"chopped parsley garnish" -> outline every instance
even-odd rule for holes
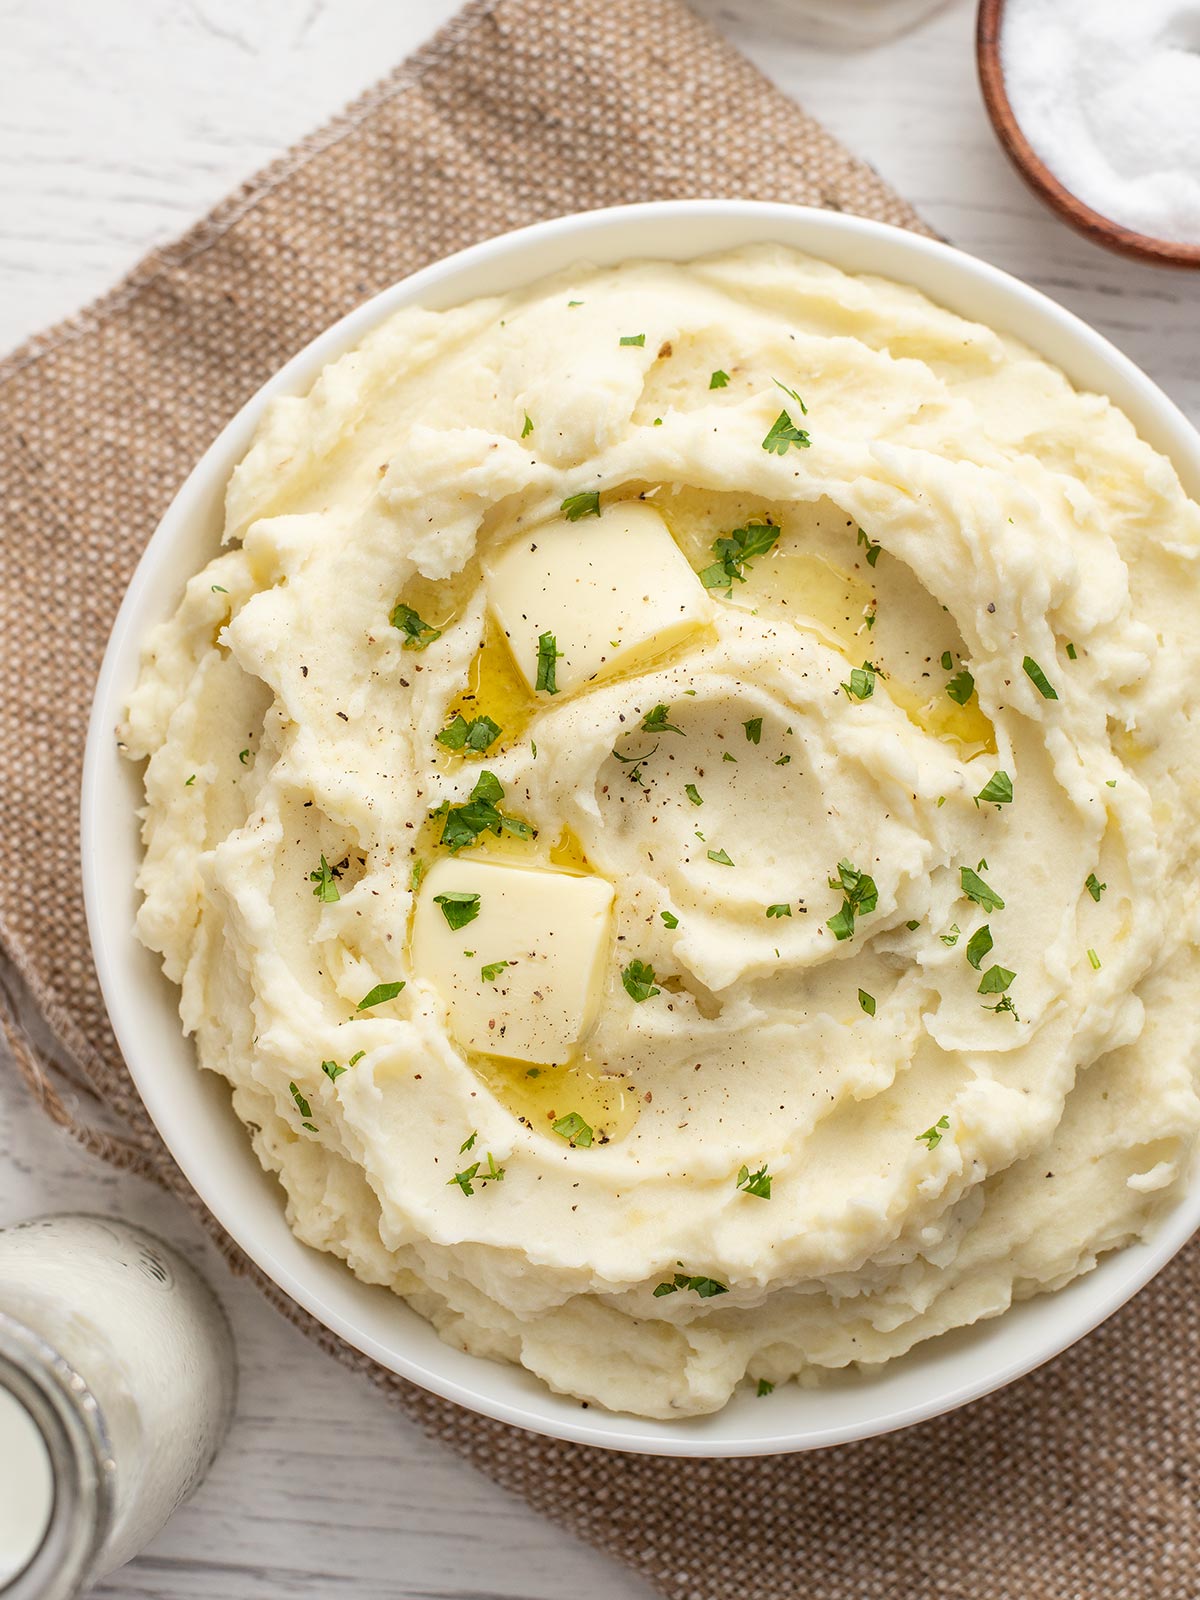
[[[722,758],[723,762],[732,763],[736,763],[737,758],[727,751],[723,753]]]
[[[1016,974],[1010,970],[994,964],[983,973],[977,992],[981,994],[1003,994],[1014,982]]]
[[[320,858],[319,868],[309,874],[309,878],[316,886],[312,892],[317,899],[324,903],[337,902],[340,898],[340,893],[336,882],[335,869],[329,866],[323,853]]]
[[[669,732],[682,735],[683,730],[672,724],[667,720],[670,714],[670,707],[664,703],[659,703],[645,717],[641,725],[643,731],[654,733],[662,733]]]
[[[214,583],[211,587],[211,592],[228,593],[228,589],[223,586]]]
[[[655,985],[655,974],[653,965],[634,958],[624,969],[621,975],[624,988],[634,1001],[640,1003],[661,993]]]
[[[1007,772],[1001,770],[995,772],[981,791],[974,797],[977,805],[981,802],[988,802],[1000,805],[1010,803],[1013,798],[1013,780]]]
[[[366,1052],[363,1050],[359,1050],[349,1058],[348,1067],[352,1067],[365,1056]]]
[[[248,748],[239,752],[239,762],[243,765],[247,765],[250,752]]]
[[[468,749],[477,753],[485,753],[502,732],[501,727],[486,715],[467,720],[461,713],[457,713],[451,723],[436,736],[439,743],[453,751]]]
[[[1102,894],[1107,888],[1107,883],[1100,883],[1095,874],[1091,872],[1085,881],[1085,886],[1094,901],[1099,902]]]
[[[546,631],[539,636],[535,687],[536,691],[543,691],[553,695],[559,692],[556,682],[556,663],[562,654],[557,648],[555,635]]]
[[[1077,660],[1077,651],[1075,645],[1069,642],[1066,646],[1066,654],[1070,660]]]
[[[524,423],[520,437],[523,439],[527,438],[532,432],[534,428],[534,424],[527,411],[524,415]]]
[[[728,855],[724,848],[717,850],[709,849],[707,852],[707,858],[717,864],[731,867],[735,864]]]
[[[745,721],[743,725],[748,741],[756,745],[760,743],[761,737],[763,718],[759,716]]]
[[[983,1009],[998,1014],[1007,1012],[1013,1016],[1014,1020],[1018,1022],[1021,1020],[1011,997],[1005,993],[995,1005],[990,1006],[984,1005]]]
[[[736,1189],[750,1195],[768,1200],[771,1196],[771,1178],[765,1163],[752,1174],[747,1165],[743,1164],[737,1174]]]
[[[807,448],[812,444],[807,430],[795,427],[787,410],[781,411],[762,442],[762,447],[765,451],[783,456],[790,447]]]
[[[660,916],[666,928],[673,930],[679,926],[679,920],[677,916],[669,911],[661,911]]]
[[[1099,970],[1102,964],[1100,959],[1094,949],[1088,948],[1087,954],[1090,964],[1094,970]]]
[[[453,930],[457,930],[467,925],[478,917],[480,909],[480,893],[448,892],[434,896],[435,904],[441,906],[447,924]]]
[[[881,545],[870,540],[865,531],[860,526],[857,531],[856,545],[864,547],[866,552],[865,558],[869,566],[875,567],[882,549]]]
[[[303,1118],[311,1120],[312,1114],[310,1103],[300,1090],[295,1082],[291,1080],[288,1087],[292,1098]],[[311,1123],[306,1121],[305,1126],[311,1127]]]
[[[600,494],[598,490],[580,492],[566,498],[561,502],[560,509],[567,519],[573,522],[591,515],[600,516]]]
[[[764,1378],[757,1379],[756,1397],[764,1397],[772,1393],[775,1387],[774,1383]]]
[[[474,1146],[477,1140],[478,1135],[476,1130],[473,1130],[459,1147],[459,1153],[465,1153],[471,1150]]]
[[[946,933],[938,936],[941,942],[948,947],[954,947],[958,942],[960,935],[960,931],[959,927],[956,923],[951,925],[950,930]]]
[[[652,1294],[656,1299],[680,1290],[693,1290],[702,1300],[729,1292],[727,1286],[714,1279],[704,1276],[692,1276],[677,1271],[670,1280],[657,1285]]]
[[[643,347],[645,344],[645,333],[631,336],[621,336],[619,340],[620,346],[630,346]]]
[[[572,1112],[552,1123],[552,1131],[569,1142],[572,1147],[589,1147],[593,1144],[594,1131],[578,1112]]]
[[[980,905],[987,914],[1005,907],[1005,901],[979,877],[976,871],[967,867],[961,867],[960,874],[962,891],[966,897]]]
[[[856,916],[868,914],[876,909],[878,898],[877,887],[872,877],[859,871],[847,860],[843,859],[838,864],[838,877],[828,879],[829,887],[843,891],[843,907],[826,923],[839,942],[854,936]]]
[[[405,981],[395,981],[381,983],[372,988],[358,1003],[356,1009],[362,1011],[391,1000],[395,998],[405,987]]]
[[[532,838],[535,831],[529,824],[500,812],[496,803],[504,794],[504,789],[494,774],[486,770],[481,773],[466,803],[460,806],[451,806],[445,802],[432,815],[444,814],[445,820],[440,842],[453,853],[474,842],[481,834],[490,831],[497,835],[507,832],[524,839]]]
[[[502,971],[509,967],[510,962],[506,960],[502,960],[481,966],[481,979],[487,983],[494,983]]]
[[[977,970],[980,970],[982,959],[993,949],[993,941],[989,925],[985,924],[972,935],[966,949],[966,957],[970,965]]]
[[[946,693],[953,701],[961,706],[965,706],[974,692],[975,684],[973,676],[966,668],[963,668],[946,683]]]
[[[808,409],[804,401],[796,390],[790,388],[776,378],[772,380],[786,395],[798,404],[803,415],[808,415]]]
[[[321,1071],[332,1081],[336,1081],[337,1077],[345,1073],[347,1069],[330,1060],[325,1060],[321,1062]]]
[[[915,1142],[925,1142],[929,1150],[936,1148],[942,1140],[944,1130],[949,1128],[949,1119],[947,1115],[943,1115],[938,1121],[929,1128],[916,1136]]]
[[[185,782],[184,786],[192,786],[195,781],[196,774],[193,773]]]
[[[467,1197],[474,1195],[474,1183],[484,1184],[488,1182],[501,1181],[505,1176],[505,1169],[496,1165],[493,1154],[489,1152],[486,1157],[487,1169],[481,1172],[483,1161],[476,1161],[463,1171],[455,1174],[451,1179],[447,1180],[447,1186],[457,1185]],[[460,1152],[467,1150],[474,1144],[476,1135],[472,1134],[469,1141],[465,1143]]]
[[[727,386],[729,382],[729,375],[720,368],[711,373],[709,384],[709,390],[721,389]]]
[[[442,630],[433,627],[424,621],[414,609],[402,603],[397,603],[390,616],[390,624],[405,635],[403,648],[409,650],[423,650],[442,635]]]
[[[419,859],[413,863],[410,875],[410,890],[415,893],[419,886],[426,870],[427,865],[423,860]]]
[[[858,997],[861,1008],[866,1014],[872,1017],[876,1016],[876,1002],[875,997],[863,989],[859,988],[858,993]]]
[[[769,523],[752,523],[734,530],[730,535],[717,538],[711,548],[718,560],[698,574],[705,588],[723,588],[731,595],[733,582],[745,582],[745,568],[750,561],[769,552],[780,538],[780,529]]]
[[[953,670],[953,657],[951,651],[944,651],[941,657],[941,665],[943,670],[949,672]]]
[[[789,903],[779,903],[770,905],[766,909],[766,917],[769,919],[777,919],[792,916],[792,910]]]
[[[690,802],[695,806],[701,806],[703,801],[695,784],[690,783],[685,786],[685,793]]]
[[[1030,656],[1026,655],[1023,660],[1023,669],[1043,697],[1049,700],[1057,700],[1058,696],[1056,691],[1050,683],[1041,667]]]
[[[790,754],[785,754],[776,759],[774,764],[784,766],[790,764],[792,758]]]
[[[872,695],[875,687],[876,669],[868,662],[864,662],[861,668],[852,669],[849,683],[844,682],[840,685],[848,696],[863,701]]]

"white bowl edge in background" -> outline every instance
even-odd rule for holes
[[[185,582],[218,548],[225,482],[248,446],[268,399],[306,390],[322,367],[393,311],[411,303],[439,309],[516,287],[578,262],[609,264],[636,257],[682,260],[757,241],[785,243],[851,271],[875,273],[911,284],[955,311],[1017,336],[1064,370],[1075,385],[1112,396],[1150,443],[1172,459],[1189,493],[1200,499],[1200,438],[1177,408],[1122,354],[1073,315],[1008,275],[934,240],[845,214],[757,202],[697,200],[633,206],[560,218],[490,240],[433,265],[367,301],[299,352],[227,425],[184,483],[145,550],[115,621],[97,684],[84,764],[80,822],[84,892],[95,963],[118,1043],[155,1124],[188,1179],[223,1227],[274,1282],[333,1331],[386,1367],[465,1407],[537,1432],[614,1449],[702,1457],[794,1452],[869,1437],[936,1416],[1002,1386],[1056,1355],[1111,1314],[1159,1270],[1200,1225],[1200,1178],[1147,1241],[1106,1256],[1094,1271],[1056,1293],[1016,1304],[1005,1315],[926,1344],[872,1376],[836,1380],[815,1390],[783,1385],[767,1400],[744,1391],[716,1415],[667,1423],[617,1415],[553,1393],[524,1370],[469,1356],[444,1344],[429,1325],[390,1291],[360,1283],[339,1260],[298,1243],[285,1222],[282,1190],[261,1168],[231,1108],[225,1081],[197,1070],[192,1043],[182,1036],[175,991],[133,933],[142,770],[118,755],[114,735],[149,629],[172,612]]]

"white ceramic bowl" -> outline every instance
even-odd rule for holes
[[[1148,1241],[1110,1255],[1091,1273],[1059,1292],[1014,1306],[1004,1316],[923,1345],[876,1376],[843,1378],[817,1390],[783,1386],[767,1402],[745,1392],[715,1416],[663,1423],[616,1415],[553,1394],[526,1371],[450,1349],[399,1297],[357,1281],[338,1260],[297,1243],[285,1222],[281,1190],[260,1168],[221,1079],[197,1070],[192,1045],[181,1034],[175,990],[133,935],[141,772],[116,752],[112,731],[135,679],[142,642],[151,627],[174,609],[185,581],[217,551],[224,486],[272,396],[306,391],[322,367],[392,312],[412,303],[439,309],[517,286],[582,260],[609,265],[635,256],[681,260],[751,242],[776,240],[855,271],[878,273],[916,286],[947,307],[1023,338],[1082,387],[1106,393],[1131,417],[1145,438],[1173,460],[1191,494],[1200,497],[1200,438],[1179,411],[1129,360],[1078,319],[1017,280],[943,244],[844,214],[752,202],[692,201],[629,207],[560,218],[481,244],[419,272],[362,305],[300,352],[231,421],[186,480],[145,551],[116,620],[98,682],[85,762],[82,797],[83,881],[95,961],[113,1026],[135,1082],[160,1132],[188,1179],[227,1231],[273,1280],[324,1324],[382,1365],[471,1409],[539,1432],[612,1448],[664,1454],[719,1456],[796,1451],[869,1437],[934,1416],[1006,1384],[1063,1350],[1119,1307],[1163,1266],[1200,1224],[1200,1181]]]

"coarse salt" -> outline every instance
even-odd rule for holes
[[[1200,244],[1200,0],[1014,0],[1008,0],[1001,38],[1001,54],[1008,97],[1018,123],[1036,154],[1067,189],[1092,209],[1133,231],[1176,243]]]

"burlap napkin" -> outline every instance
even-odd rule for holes
[[[1199,1252],[1191,1249],[1095,1337],[1017,1386],[958,1414],[890,1438],[811,1456],[719,1463],[621,1457],[535,1438],[477,1418],[405,1384],[341,1344],[258,1277],[185,1186],[133,1093],[106,1020],[88,956],[77,863],[76,795],[89,700],[107,632],[134,563],[178,483],[228,417],[300,345],[367,295],[455,248],[547,215],[648,198],[730,195],[822,204],[920,228],[910,208],[674,0],[477,0],[430,45],[336,121],[254,179],[175,245],[151,255],[109,296],[0,363],[0,624],[0,941],[23,992],[8,996],[5,1023],[17,1060],[48,1111],[106,1158],[149,1172],[196,1207],[237,1269],[251,1274],[284,1314],[385,1392],[411,1417],[541,1511],[632,1566],[669,1596],[777,1600],[794,1595],[881,1600],[930,1595],[1010,1600],[1195,1596],[1200,1562],[1196,1455],[1200,1390]],[[55,1037],[34,1045],[17,1020],[23,1001],[47,1019]]]

